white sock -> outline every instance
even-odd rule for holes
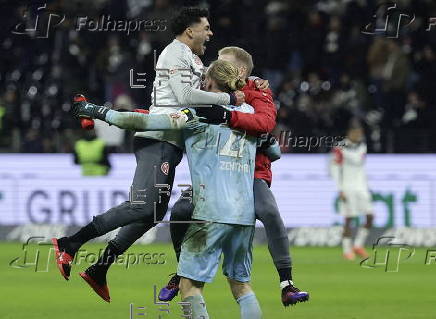
[[[354,246],[357,247],[364,247],[369,231],[367,228],[360,227],[358,231],[354,242]]]
[[[293,282],[291,280],[288,280],[280,282],[280,288],[282,289],[290,285],[293,285]]]
[[[350,237],[343,237],[342,242],[343,252],[344,254],[349,253],[352,251],[352,241]]]

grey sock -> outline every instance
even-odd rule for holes
[[[183,308],[184,314],[185,316],[190,315],[192,319],[209,319],[209,317],[206,308],[205,302],[202,295],[198,295],[194,296],[190,296],[184,299],[183,302],[188,302],[191,304],[189,305],[184,305]]]
[[[262,313],[259,304],[255,295],[253,292],[252,292],[238,298],[237,301],[240,307],[241,315],[241,319],[261,319],[262,317]]]

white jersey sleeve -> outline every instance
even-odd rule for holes
[[[189,104],[229,104],[230,100],[229,94],[225,93],[219,93],[205,92],[200,90],[201,80],[204,66],[199,57],[195,55],[187,45],[175,39],[161,53],[156,64],[156,76],[153,84],[152,99],[152,105],[150,108],[150,114],[168,114],[173,113]],[[134,135],[137,136],[153,138],[169,142],[183,148],[183,145],[180,131],[170,131],[162,132],[156,131],[154,132],[139,132]]]

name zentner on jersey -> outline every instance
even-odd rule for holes
[[[234,171],[238,172],[249,173],[250,171],[250,165],[246,163],[245,164],[236,162],[220,161],[220,165],[219,168],[220,170],[229,171]]]

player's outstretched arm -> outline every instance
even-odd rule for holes
[[[118,112],[111,109],[107,114],[105,120],[108,124],[114,125],[120,128],[139,131],[140,130],[168,130],[181,129],[185,128],[186,124],[189,119],[187,115],[180,111],[169,114],[145,114],[134,112]]]
[[[235,111],[230,111],[223,107],[218,105],[214,105],[209,108],[202,107],[196,109],[196,114],[200,117],[205,118],[200,121],[211,124],[226,124],[235,129],[239,129],[247,131],[248,134],[256,137],[266,133],[270,133],[274,128],[276,124],[276,116],[277,112],[272,98],[272,94],[270,90],[260,91],[255,90],[254,82],[249,81],[248,89],[244,90],[246,102],[252,106],[255,110],[254,114]]]
[[[194,117],[190,111],[184,112],[180,111],[169,114],[146,114],[135,112],[118,112],[105,107],[82,101],[73,103],[72,112],[75,116],[102,120],[109,124],[114,125],[122,129],[139,130],[171,130],[184,128],[188,120],[192,120]]]
[[[184,105],[206,104],[237,105],[241,105],[244,101],[244,96],[241,92],[235,93],[220,93],[208,92],[197,89],[192,88],[189,83],[182,83],[187,80],[177,76],[173,76],[175,77],[170,77],[169,83],[177,99],[181,106]]]
[[[246,130],[248,135],[257,136],[263,134],[272,132],[276,124],[276,118],[277,112],[272,97],[269,92],[264,91],[244,90],[246,101],[249,104],[254,107],[255,113],[253,114],[234,111],[229,124],[231,128]]]
[[[179,103],[181,106],[186,105],[202,104],[241,105],[244,101],[244,96],[242,92],[229,94],[227,93],[220,93],[208,92],[193,88],[189,78],[186,75],[186,70],[191,70],[191,65],[186,57],[180,57],[174,60],[173,65],[169,72],[169,78],[168,82]]]

